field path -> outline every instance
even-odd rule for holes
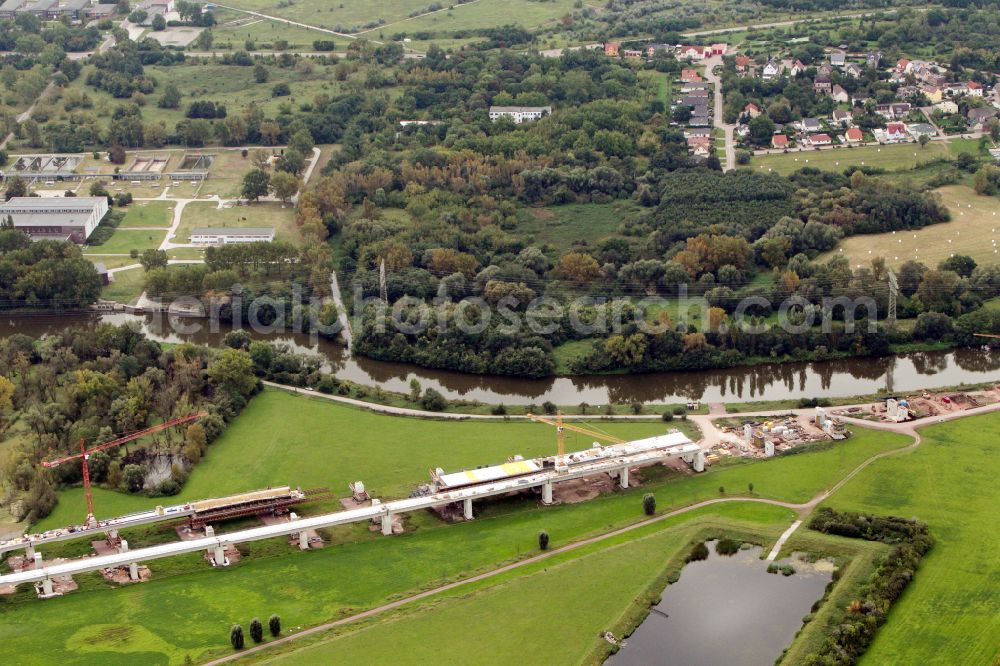
[[[714,68],[722,66],[722,56],[714,56],[705,61],[705,79],[714,85],[714,116],[713,123],[714,127],[723,129],[725,136],[725,153],[723,163],[723,170],[728,171],[735,168],[735,143],[734,138],[735,124],[725,124],[723,116],[723,109],[724,99],[721,78],[714,72]],[[715,140],[713,135],[713,145]]]

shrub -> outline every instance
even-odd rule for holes
[[[687,415],[686,414],[686,409],[683,407],[678,406],[673,409],[673,414],[679,416]]]
[[[741,546],[741,542],[730,538],[722,538],[717,543],[715,548],[717,553],[721,555],[731,556],[740,550]]]
[[[426,410],[439,412],[444,410],[447,406],[447,401],[441,393],[431,388],[425,389],[425,391],[420,401],[421,406]]]
[[[491,412],[492,415],[501,416],[508,414],[506,408],[503,404],[499,404],[492,407]]]
[[[665,411],[662,415],[661,417],[664,422],[672,422],[674,418],[674,415],[669,411]]]
[[[180,484],[173,478],[167,478],[160,484],[159,489],[160,494],[166,496],[172,496],[178,494],[181,489]]]
[[[638,402],[633,402],[631,405],[631,409],[633,414],[638,415],[642,413],[643,407],[642,403]]]
[[[245,642],[243,628],[239,625],[232,625],[230,632],[230,641],[234,649],[237,650],[243,649]]]
[[[259,619],[255,617],[252,620],[250,624],[250,633],[251,637],[255,643],[260,643],[263,639],[263,627]]]
[[[709,556],[709,552],[708,548],[704,542],[697,542],[692,549],[686,559],[687,562],[690,562],[702,560],[706,560]]]
[[[557,406],[550,401],[545,401],[542,405],[543,411],[547,414],[555,414],[557,410]]]
[[[269,631],[273,637],[277,637],[281,632],[281,621],[279,616],[275,614],[269,617],[268,623]]]
[[[549,543],[549,534],[543,530],[538,532],[538,545],[541,550],[547,550]]]
[[[720,486],[719,489],[719,494],[725,494],[725,490],[724,486]]]
[[[656,499],[654,495],[650,493],[648,493],[643,496],[643,510],[646,515],[651,516],[655,514],[656,508]]]

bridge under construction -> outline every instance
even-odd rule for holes
[[[82,536],[86,531],[36,538],[26,538],[0,545],[0,552],[23,548],[33,559],[31,568],[0,576],[0,587],[35,582],[40,597],[56,596],[52,580],[94,571],[128,566],[134,581],[138,563],[199,551],[207,551],[214,566],[227,566],[226,548],[242,543],[298,534],[299,548],[308,549],[308,532],[363,521],[380,523],[383,534],[391,536],[394,516],[454,504],[460,505],[465,519],[473,519],[473,501],[540,488],[542,504],[552,504],[554,484],[604,474],[610,475],[623,488],[628,488],[630,469],[664,462],[679,457],[699,472],[704,470],[704,451],[684,434],[676,431],[659,436],[602,446],[595,443],[592,448],[572,453],[526,460],[516,456],[506,463],[448,474],[439,469],[433,471],[429,492],[420,496],[388,501],[371,500],[371,505],[303,518],[291,512],[288,521],[217,535],[211,525],[205,527],[205,536],[133,550],[123,541],[117,553],[48,564],[33,549],[35,545]],[[115,529],[163,520],[190,517],[199,503],[192,503],[102,522],[102,527],[90,531]]]

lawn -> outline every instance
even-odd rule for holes
[[[173,239],[174,242],[183,243],[189,242],[191,230],[201,227],[222,228],[274,227],[276,231],[276,239],[296,243],[301,239],[295,223],[295,214],[293,208],[276,203],[261,203],[245,206],[232,206],[220,209],[215,203],[194,202],[187,205],[183,212],[181,222]]]
[[[118,229],[127,229],[137,227],[169,227],[171,223],[174,204],[168,201],[137,201],[128,206],[125,216]]]
[[[573,12],[575,0],[551,0],[547,2],[538,2],[531,0],[478,0],[478,2],[455,6],[447,11],[438,12],[387,26],[381,29],[387,36],[396,33],[437,32],[463,30],[473,30],[511,24],[531,29],[556,21],[561,17]]]
[[[852,267],[868,265],[873,258],[883,256],[889,266],[896,267],[911,258],[932,267],[953,254],[966,254],[980,263],[997,263],[1000,259],[996,243],[1000,241],[1000,215],[1000,199],[976,195],[972,188],[962,185],[953,185],[937,189],[952,215],[952,220],[946,223],[931,225],[919,230],[855,236],[842,240],[834,250],[821,256],[820,261],[838,255],[847,257]]]
[[[428,0],[343,0],[333,3],[322,0],[299,0],[284,6],[271,0],[235,0],[227,6],[262,12],[266,14],[295,20],[309,25],[332,29],[342,32],[381,19],[389,24],[404,19],[413,12],[420,10],[431,4]],[[316,31],[317,39],[332,39],[339,44],[348,41],[344,38]]]
[[[990,414],[922,428],[923,444],[914,452],[873,463],[825,503],[838,509],[913,517],[928,523],[937,544],[925,558],[911,586],[890,613],[887,623],[881,630],[862,664],[995,664],[998,656],[1000,573],[1000,521],[995,517],[1000,495],[996,480],[1000,470],[1000,442],[995,435],[1000,427],[1000,414]]]
[[[770,170],[786,175],[806,166],[825,170],[842,171],[853,165],[862,165],[876,167],[892,171],[903,171],[934,160],[953,157],[948,148],[942,141],[935,141],[924,147],[913,144],[901,144],[852,148],[841,148],[754,156],[747,168]]]
[[[128,254],[134,249],[141,251],[147,249],[154,249],[158,248],[166,235],[166,229],[160,231],[127,229],[117,228],[110,239],[101,245],[89,245],[84,249],[85,254]]]
[[[287,50],[293,52],[312,52],[314,40],[334,40],[340,51],[345,50],[350,40],[310,29],[255,17],[250,17],[240,12],[222,10],[225,16],[216,16],[221,23],[212,29],[214,37],[213,49],[224,48],[227,44],[234,50],[244,50],[247,39],[254,42],[259,50],[270,49],[276,40],[283,40],[288,43]],[[232,23],[232,19],[243,19],[237,24]]]
[[[127,304],[134,304],[144,289],[145,271],[140,268],[124,271],[120,271],[114,274],[112,283],[102,288],[101,298]]]

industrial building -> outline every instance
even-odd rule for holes
[[[14,227],[26,233],[34,240],[66,240],[82,245],[95,229],[108,211],[108,202],[106,197],[15,197],[0,206],[0,219],[12,221]]]
[[[489,110],[489,116],[492,123],[503,117],[507,117],[512,119],[516,125],[526,121],[537,120],[552,113],[552,106],[536,107],[502,106],[491,106]]]
[[[197,228],[192,231],[190,237],[190,243],[198,245],[222,245],[259,242],[273,242],[275,237],[275,230],[272,226],[262,228]]]

